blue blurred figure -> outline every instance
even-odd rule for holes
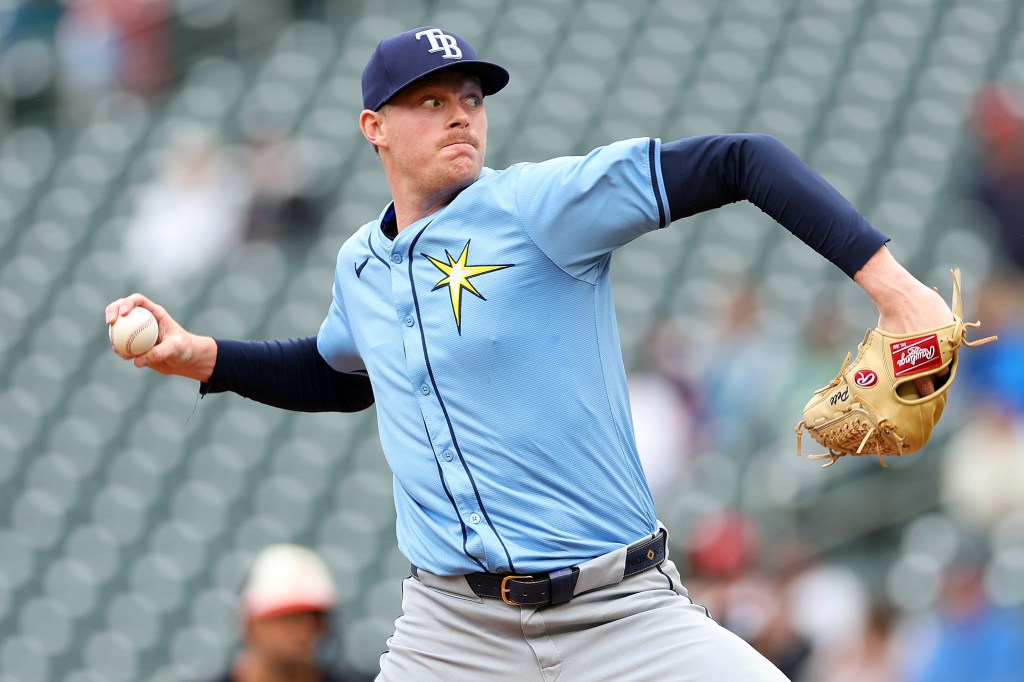
[[[985,593],[982,563],[974,558],[961,558],[954,562],[947,571],[929,642],[909,678],[909,682],[1017,682],[1024,680],[1024,625],[1019,612],[994,605]]]
[[[986,327],[999,336],[999,342],[976,348],[974,352],[962,356],[963,363],[960,369],[971,396],[971,403],[986,400],[996,402],[1013,415],[1024,419],[1024,283],[1022,277],[1009,273],[991,277],[983,286],[973,309],[977,311],[977,318],[985,320]]]

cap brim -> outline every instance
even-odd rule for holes
[[[409,86],[427,77],[440,72],[452,70],[462,71],[479,78],[484,97],[489,96],[503,89],[508,83],[510,79],[509,71],[498,65],[490,62],[479,60],[461,60],[453,63],[439,66],[424,73],[398,87],[392,95],[379,103],[374,110],[377,110]]]
[[[318,613],[325,614],[331,611],[331,606],[323,603],[305,602],[294,602],[290,603],[286,603],[259,610],[248,610],[245,615],[255,620],[260,620],[299,613]]]

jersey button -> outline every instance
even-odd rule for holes
[[[430,394],[430,388],[426,385],[421,385],[420,390],[421,394],[426,395]]]
[[[474,524],[478,524],[480,522],[481,518],[479,514],[477,513],[473,513],[469,515],[469,519],[470,523]]]
[[[454,458],[454,454],[451,450],[448,450],[444,451],[442,456],[445,461],[451,462]]]
[[[396,264],[400,264],[402,262],[402,258],[401,254],[397,253],[392,253],[391,257],[391,261]]]
[[[413,327],[415,322],[413,317],[411,316],[407,316],[404,321],[404,324],[408,327]]]

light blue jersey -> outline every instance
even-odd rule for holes
[[[339,252],[332,305],[318,335],[319,352],[336,371],[369,373],[376,398],[380,439],[393,474],[399,548],[411,562],[439,576],[477,572],[543,572],[573,565],[622,547],[656,531],[654,508],[635,445],[609,275],[611,251],[640,235],[668,224],[667,201],[661,178],[659,141],[646,138],[615,143],[583,157],[563,158],[496,171],[488,169],[447,206],[402,230],[393,242],[380,229],[387,210],[348,239]]]

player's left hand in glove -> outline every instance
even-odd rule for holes
[[[826,386],[818,390],[804,408],[802,421],[797,425],[797,455],[801,454],[803,428],[828,452],[814,455],[810,459],[830,459],[824,466],[831,466],[839,458],[846,455],[877,455],[882,466],[886,466],[884,456],[898,456],[915,452],[927,442],[944,409],[949,388],[955,378],[960,345],[975,346],[997,340],[995,336],[973,341],[966,339],[967,327],[980,327],[980,322],[966,323],[961,318],[960,270],[956,269],[953,274],[952,322],[948,325],[907,334],[891,334],[877,327],[868,331],[852,364],[848,354],[837,376]],[[930,378],[935,388],[931,394],[922,395],[915,384],[924,377]]]

